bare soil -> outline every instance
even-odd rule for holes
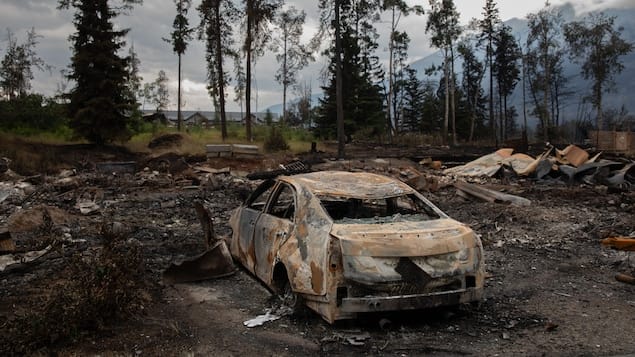
[[[480,304],[414,312],[370,315],[330,325],[311,312],[281,318],[252,329],[242,324],[276,304],[275,298],[244,270],[225,278],[195,283],[168,285],[161,283],[161,272],[172,262],[204,251],[203,233],[192,202],[204,199],[215,214],[216,234],[228,235],[227,217],[256,183],[237,176],[218,174],[211,179],[190,169],[170,170],[170,163],[133,174],[99,174],[86,166],[71,178],[76,182],[62,187],[55,175],[44,176],[34,186],[34,193],[12,196],[0,203],[0,225],[13,229],[17,249],[40,247],[47,238],[38,233],[37,217],[21,225],[14,220],[16,211],[50,206],[54,223],[80,243],[65,243],[65,252],[87,252],[100,247],[100,225],[110,222],[122,222],[129,240],[142,247],[151,300],[140,312],[91,331],[81,331],[70,340],[42,343],[35,354],[78,355],[285,355],[519,355],[619,355],[635,353],[635,287],[614,280],[616,272],[633,272],[633,263],[629,254],[600,247],[600,240],[609,236],[634,234],[635,228],[635,190],[610,190],[606,187],[512,180],[503,185],[499,179],[486,180],[487,186],[530,199],[531,206],[521,207],[467,200],[459,197],[451,185],[425,195],[452,217],[468,224],[482,237],[487,259],[486,300]],[[22,270],[0,272],[0,333],[9,339],[7,321],[30,310],[37,310],[58,279],[66,254],[59,254]],[[407,159],[365,159],[319,165],[313,167],[373,171],[398,176],[408,165],[426,171]],[[228,166],[235,172],[249,172],[273,168],[281,158],[262,160],[212,160],[205,165],[218,169]],[[99,210],[91,215],[82,215],[75,206],[77,200],[90,194],[98,196]],[[1,355],[19,353],[0,346]],[[439,172],[426,172],[444,179]],[[84,152],[83,161],[92,159]],[[16,181],[3,177],[3,183]],[[127,153],[121,160],[132,159]]]

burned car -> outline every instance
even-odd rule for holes
[[[482,243],[476,234],[467,226],[450,218],[418,192],[400,181],[376,174],[333,171],[324,171],[283,177],[263,182],[242,205],[233,212],[230,222],[233,231],[230,246],[232,256],[271,290],[292,306],[303,304],[320,314],[328,322],[356,317],[358,313],[418,309],[478,301],[483,298],[484,270]]]

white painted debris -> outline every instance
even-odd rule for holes
[[[260,315],[252,319],[243,322],[243,325],[250,328],[263,325],[265,323],[277,320],[284,316],[291,315],[293,312],[292,308],[285,306],[281,306],[276,309],[267,309],[264,315]]]
[[[260,315],[252,319],[243,322],[244,326],[251,328],[263,325],[263,324],[268,322],[277,320],[281,318],[282,316],[274,314],[270,311],[267,311],[264,315]]]

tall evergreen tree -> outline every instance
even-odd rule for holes
[[[188,42],[192,40],[194,29],[190,27],[187,17],[188,10],[191,6],[191,0],[174,0],[176,7],[176,15],[173,24],[173,30],[169,39],[164,39],[173,45],[173,51],[178,55],[177,103],[177,130],[181,131],[182,124],[181,107],[181,58],[187,48]]]
[[[409,67],[404,70],[407,76],[405,80],[403,80],[403,103],[402,126],[404,130],[415,132],[421,132],[421,115],[425,101],[425,93],[422,82],[417,77],[417,71]]]
[[[113,19],[123,11],[130,9],[132,5],[141,3],[141,0],[59,0],[59,7],[63,9],[75,8],[74,22],[77,32],[70,37],[73,44],[73,53],[69,78],[75,82],[75,87],[71,90],[69,107],[72,127],[76,133],[92,142],[100,144],[130,138],[129,124],[133,120],[129,114],[133,107],[131,99],[124,94],[128,75],[127,68],[129,57],[119,57],[118,52],[126,43],[122,40],[128,29],[114,30]],[[114,6],[114,1],[120,6]]]
[[[381,77],[381,73],[377,71],[378,63],[373,53],[377,46],[375,32],[371,24],[376,17],[378,9],[377,4],[365,1],[348,1],[342,1],[340,21],[332,21],[330,25],[337,28],[341,34],[341,78],[342,110],[346,115],[343,120],[344,130],[336,130],[338,122],[337,106],[338,62],[339,55],[336,46],[327,50],[327,54],[332,58],[329,67],[330,80],[328,85],[323,88],[325,92],[324,96],[320,101],[320,107],[317,122],[317,133],[323,137],[334,137],[336,133],[345,132],[349,142],[353,134],[363,127],[368,130],[370,135],[379,137],[385,129],[385,117],[383,100],[378,82]]]
[[[621,36],[621,31],[614,26],[615,17],[608,17],[602,13],[588,15],[583,21],[573,22],[565,25],[564,33],[570,49],[570,53],[573,60],[581,63],[581,73],[585,79],[591,79],[593,83],[591,97],[591,103],[597,111],[597,130],[603,130],[602,96],[605,91],[609,91],[614,84],[614,77],[622,71],[624,67],[619,58],[633,51],[634,45],[624,40]]]
[[[238,11],[231,0],[203,0],[198,9],[201,19],[199,37],[206,43],[206,55],[208,83],[207,87],[217,112],[220,111],[221,132],[222,140],[225,141],[227,137],[227,123],[225,107],[226,107],[226,98],[225,91],[229,81],[229,76],[225,68],[225,57],[237,59],[237,52],[232,48],[234,43],[233,36],[232,24],[238,20]]]

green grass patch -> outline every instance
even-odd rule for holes
[[[196,155],[205,153],[205,144],[219,144],[223,143],[232,144],[253,144],[263,148],[265,143],[271,132],[271,127],[262,125],[252,126],[253,141],[247,140],[245,127],[237,123],[229,123],[227,127],[228,138],[223,142],[221,135],[220,127],[207,128],[195,126],[186,128],[180,132],[184,139],[179,146],[169,149],[180,154],[189,154]],[[315,140],[311,132],[307,130],[303,129],[283,127],[276,127],[276,129],[283,137],[287,142],[289,146],[288,150],[294,153],[306,152],[311,149],[311,141]],[[145,131],[135,135],[127,142],[122,144],[133,152],[151,152],[148,148],[148,143],[154,138],[167,134],[178,133],[177,128],[161,126],[161,127],[145,128]]]

